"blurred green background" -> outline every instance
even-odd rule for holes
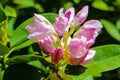
[[[62,7],[64,7],[66,9],[70,7],[74,7],[77,13],[84,5],[89,5],[89,14],[87,20],[92,19],[96,19],[101,21],[104,26],[104,27],[101,32],[100,32],[95,44],[92,47],[97,46],[109,44],[120,44],[120,0],[0,0],[1,4],[2,4],[4,9],[5,9],[5,14],[10,17],[8,17],[9,21],[8,23],[9,27],[8,29],[9,29],[8,33],[10,38],[13,33],[13,29],[14,31],[20,24],[34,15],[34,13],[40,13],[38,14],[47,13],[58,13],[59,9]],[[120,68],[116,69],[111,71],[103,72],[101,76],[93,78],[96,80],[120,80]],[[25,49],[21,50],[24,51],[24,50]],[[118,64],[120,64],[119,62]]]

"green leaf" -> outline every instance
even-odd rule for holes
[[[120,18],[118,21],[117,19],[116,26],[118,29],[119,31],[120,29]]]
[[[65,73],[71,75],[79,75],[84,72],[86,68],[80,65],[70,65],[68,64],[65,69]]]
[[[107,20],[103,19],[101,19],[101,21],[103,24],[107,32],[115,39],[119,41],[120,41],[120,33],[116,26],[114,24]]]
[[[114,7],[110,6],[107,5],[104,1],[100,0],[95,0],[92,4],[92,5],[94,8],[106,11],[114,11]]]
[[[5,14],[2,6],[0,2],[0,23],[6,19],[6,15]]]
[[[33,55],[18,55],[20,56],[15,56],[11,58],[9,58],[6,62],[6,64],[10,65],[20,63],[24,63],[37,60],[42,60],[43,58],[44,57]]]
[[[19,4],[21,6],[19,7],[25,8],[26,7],[30,7],[34,5],[34,0],[29,0],[29,3],[28,0],[14,0],[13,1],[15,4]]]
[[[87,76],[71,76],[73,79],[78,80],[94,80],[93,77],[94,76],[89,76],[91,75]]]
[[[115,69],[120,67],[119,60],[120,62],[120,45],[105,45],[103,46],[99,46],[91,49],[97,50],[96,51],[97,53],[96,54],[92,61],[88,64],[86,65],[87,69],[86,69],[85,73],[81,74],[84,75],[93,75],[103,72]]]
[[[10,43],[10,47],[13,47],[18,45],[22,43],[23,43],[23,42],[28,40],[27,37],[29,34],[27,30],[25,28],[27,25],[33,22],[33,18],[31,18],[29,19],[24,22],[19,26],[18,27],[15,31],[13,35]],[[52,23],[54,22],[55,18],[57,15],[58,14],[50,13],[44,13],[46,14],[41,14],[45,17]]]
[[[13,16],[10,20],[9,18],[8,25],[7,32],[9,37],[10,36],[11,37],[13,35],[14,31],[14,25],[16,21],[16,18],[14,17]]]
[[[21,49],[31,45],[31,44],[39,42],[35,40],[28,40],[24,42],[13,48],[13,51]]]
[[[3,55],[7,54],[8,52],[9,54],[9,48],[0,43],[0,56]]]
[[[43,13],[45,14],[40,14],[43,16],[48,19],[51,23],[54,23],[55,22],[55,18],[59,15],[58,14],[52,13]]]
[[[7,16],[16,17],[17,15],[15,9],[9,6],[5,6],[5,13]]]
[[[40,12],[43,12],[44,10],[44,9],[41,5],[41,4],[35,2],[35,0],[29,0],[29,3],[28,0],[14,0],[13,2],[16,4],[18,4],[18,8],[26,8],[30,7],[34,8]]]
[[[18,27],[13,34],[10,44],[10,47],[13,47],[27,40],[28,33],[26,29],[25,30],[25,26],[26,26],[32,22],[33,22],[33,18],[31,18],[29,19],[24,22],[19,26]]]
[[[42,70],[46,73],[48,73],[48,72],[47,68],[44,67],[39,60],[34,60],[36,61],[32,61],[28,62],[28,64],[33,66]]]

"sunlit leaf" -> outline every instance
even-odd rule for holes
[[[99,46],[92,49],[96,50],[97,53],[96,54],[92,61],[88,64],[86,65],[87,69],[86,69],[85,73],[81,74],[84,75],[93,75],[103,72],[115,69],[120,67],[119,60],[120,62],[120,45],[106,45],[102,46]]]
[[[31,44],[36,43],[38,42],[34,40],[28,40],[26,41],[21,44],[20,44],[12,49],[15,50],[13,51],[18,50],[24,48],[31,45]]]
[[[5,13],[7,16],[16,17],[17,15],[15,9],[9,6],[5,6]]]
[[[27,7],[30,7],[34,5],[34,0],[28,0],[30,1],[26,0],[13,0],[13,2],[20,5],[20,7],[25,7],[23,8]]]
[[[73,79],[78,80],[94,80],[93,77],[94,76],[89,76],[91,75],[87,76],[71,76]]]
[[[8,53],[9,52],[9,48],[5,46],[0,43],[0,55],[4,55]]]
[[[48,73],[48,70],[43,66],[39,60],[35,60],[35,61],[28,62],[28,64],[38,68],[41,69],[46,73]]]
[[[11,58],[9,58],[6,62],[6,64],[10,65],[20,63],[24,63],[36,60],[40,60],[44,58],[43,57],[34,55],[18,55],[20,56],[15,56]]]
[[[114,24],[107,20],[103,19],[101,21],[103,24],[107,32],[115,39],[119,41],[120,41],[120,33],[116,26]]]
[[[117,19],[116,26],[120,31],[120,18],[118,21]]]
[[[109,6],[102,0],[95,0],[92,4],[92,5],[94,8],[106,11],[114,11],[114,7],[110,6]]]

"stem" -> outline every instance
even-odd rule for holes
[[[4,56],[2,56],[1,61],[2,66],[2,70],[5,70],[5,67],[4,58],[5,60]]]
[[[70,31],[65,33],[64,40],[65,41],[64,48],[64,52],[66,61],[69,63],[68,52],[67,46],[70,35],[72,34],[74,30],[74,26],[70,25],[71,27],[70,26]]]

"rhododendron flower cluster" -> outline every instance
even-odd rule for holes
[[[88,7],[86,4],[75,16],[75,9],[72,7],[66,10],[65,13],[63,12],[64,10],[62,7],[59,11],[59,15],[58,16],[53,24],[50,23],[46,18],[39,14],[34,14],[34,22],[26,26],[26,28],[30,34],[29,35],[28,37],[29,39],[38,40],[38,43],[44,55],[45,54],[51,56],[51,59],[52,63],[56,64],[60,62],[60,60],[62,60],[72,65],[82,65],[88,63],[94,56],[96,52],[95,50],[91,50],[89,49],[95,42],[96,37],[98,36],[98,32],[100,31],[102,27],[101,23],[97,20],[89,20],[85,22],[86,19],[88,14]],[[78,28],[78,25],[81,25],[80,29],[77,31],[75,31],[76,25]]]

